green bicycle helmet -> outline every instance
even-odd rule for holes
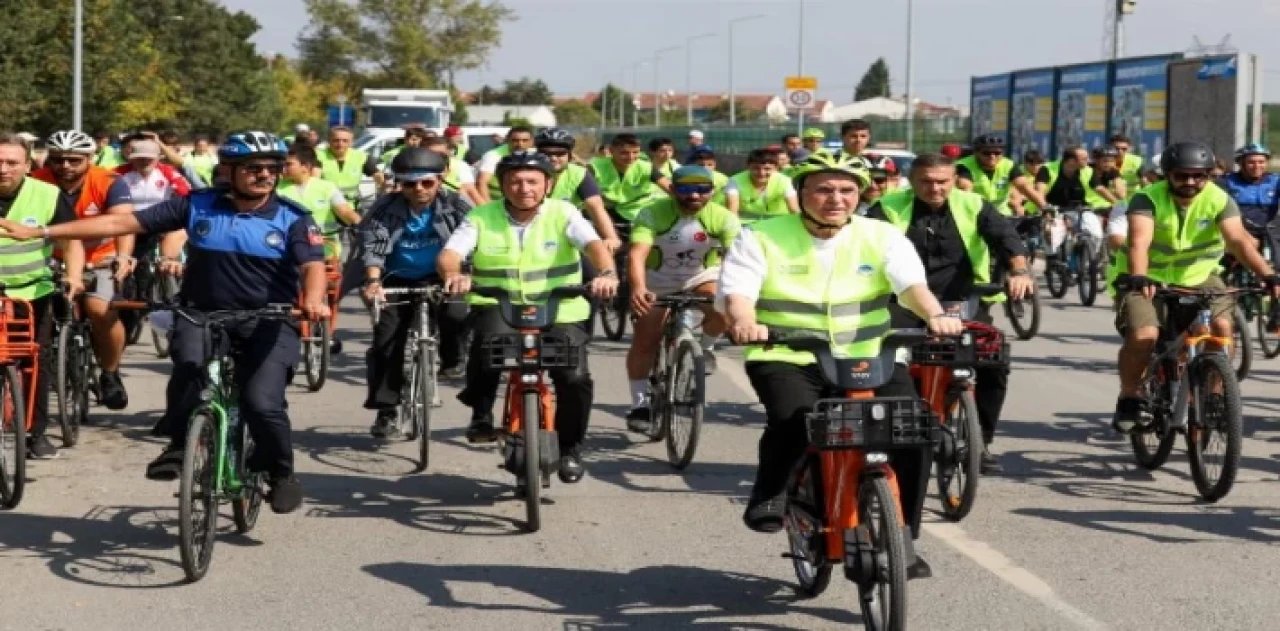
[[[802,188],[805,180],[809,176],[821,173],[839,173],[852,176],[857,182],[860,188],[867,188],[870,184],[870,177],[867,163],[863,158],[855,156],[837,155],[821,152],[810,155],[793,168],[792,177],[796,189]]]

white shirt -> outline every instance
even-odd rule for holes
[[[475,175],[472,169],[463,162],[458,170],[452,174],[456,177],[457,183],[460,185],[475,184]]]
[[[739,186],[738,180],[734,178],[730,178],[723,191],[726,196],[739,196],[741,193]],[[790,199],[797,197],[797,193],[794,187],[794,183],[790,178],[786,178],[785,198]],[[762,196],[766,190],[767,192],[768,182],[764,191],[759,191]],[[785,177],[780,174],[776,174],[772,177]]]
[[[578,250],[584,250],[591,242],[600,240],[598,233],[592,224],[575,207],[564,210],[569,217],[566,235]],[[473,253],[477,246],[479,235],[477,229],[468,217],[454,230],[445,246],[445,250],[453,251],[465,259]],[[527,229],[542,219],[541,209],[528,223],[523,224],[517,223],[508,213],[508,221],[515,229],[523,247]]]
[[[758,299],[767,269],[767,264],[764,253],[750,228],[744,227],[728,252],[722,264],[715,305],[718,311],[726,312],[726,296],[731,294],[741,296],[754,301]],[[895,233],[887,248],[881,265],[895,293],[900,294],[911,286],[927,284],[927,278],[923,264],[914,246],[904,235]],[[845,226],[835,237],[828,239],[812,238],[816,257],[828,277],[833,271],[839,248],[846,247],[854,225]]]
[[[143,176],[139,171],[131,171],[120,176],[129,188],[133,201],[135,211],[141,211],[165,201],[173,194],[173,188],[158,168],[154,168],[149,176]]]
[[[490,150],[482,156],[476,167],[476,173],[487,173],[492,175],[496,172],[496,168],[502,157],[497,150]]]

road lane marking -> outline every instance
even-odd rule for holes
[[[1031,597],[1083,630],[1094,631],[1105,631],[1107,626],[1059,597],[1049,584],[1029,571],[1014,564],[1012,560],[985,542],[971,538],[964,530],[954,524],[936,523],[924,523],[922,529],[1017,590]],[[720,361],[721,373],[748,395],[754,395],[754,390],[741,365],[736,361]]]

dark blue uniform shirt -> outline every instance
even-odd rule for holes
[[[272,195],[263,207],[248,213],[239,213],[226,189],[206,189],[194,193],[188,198],[175,198],[136,213],[136,218],[147,232],[157,234],[186,229],[188,236],[187,259],[180,299],[183,304],[202,310],[258,309],[273,304],[297,302],[300,285],[300,265],[324,260],[322,233],[308,211],[291,201]]]

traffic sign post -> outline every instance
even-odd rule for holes
[[[786,106],[790,109],[795,109],[798,113],[799,134],[803,134],[805,111],[813,106],[815,102],[818,83],[816,77],[798,76],[786,77],[784,82]]]

